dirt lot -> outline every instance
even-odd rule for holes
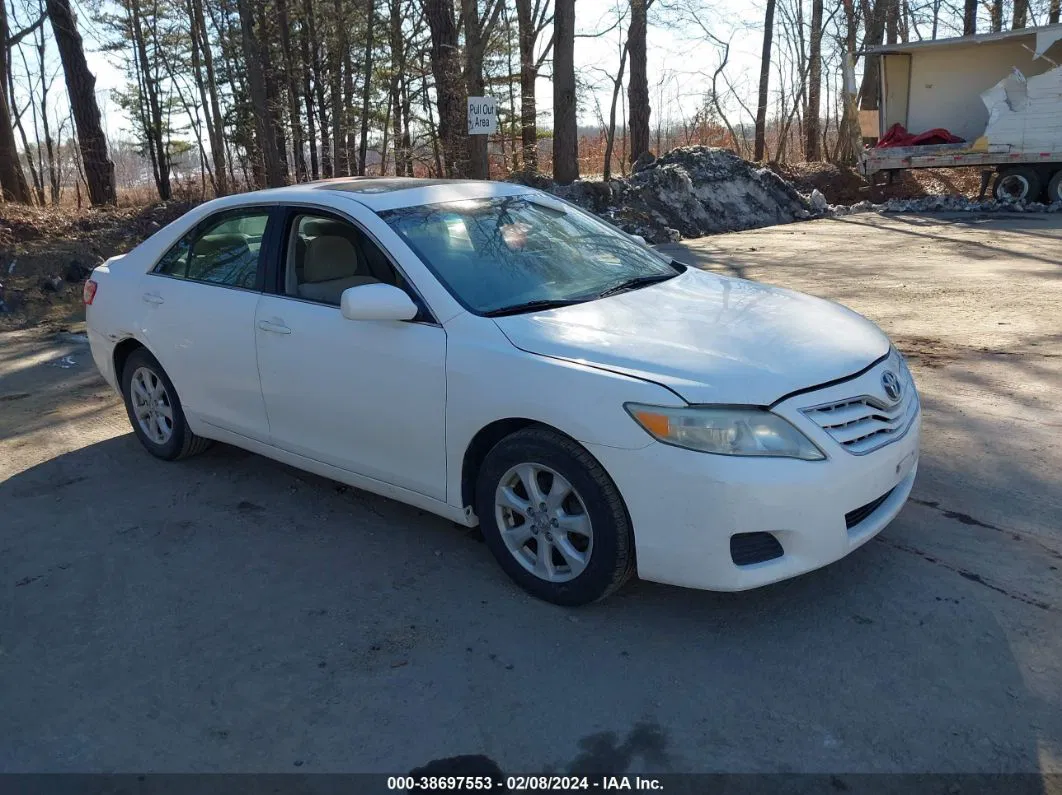
[[[532,600],[509,583],[473,535],[411,508],[333,484],[223,445],[180,465],[157,462],[138,448],[116,399],[95,375],[85,345],[24,330],[0,336],[0,771],[406,771],[431,759],[484,753],[508,772],[571,771],[1062,772],[1062,415],[1057,406],[1062,383],[1062,218],[1052,217],[935,219],[858,216],[704,239],[675,248],[707,267],[839,299],[880,323],[909,355],[925,402],[922,466],[911,502],[881,537],[832,567],[776,586],[740,594],[716,594],[638,583],[588,610],[566,610]]]

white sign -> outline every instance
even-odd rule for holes
[[[497,132],[497,111],[495,97],[468,97],[467,109],[468,135],[489,135]]]

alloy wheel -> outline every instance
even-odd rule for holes
[[[568,480],[551,468],[537,463],[522,463],[510,468],[500,480],[495,492],[495,510],[497,525],[506,548],[523,567],[540,579],[554,583],[567,582],[576,578],[585,570],[593,550],[593,528],[583,500]]]

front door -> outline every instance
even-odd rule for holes
[[[347,287],[382,281],[405,289],[419,302],[389,258],[357,225],[329,213],[300,209],[291,211],[286,223],[278,290],[260,296],[255,319],[259,371],[273,444],[282,449],[444,501],[445,497],[445,438],[444,434],[446,337],[444,330],[427,315],[408,322],[346,320],[340,312],[340,296]]]
[[[144,303],[142,324],[147,342],[174,384],[186,412],[203,422],[263,441],[268,441],[268,426],[260,388],[256,358],[254,317],[262,283],[261,250],[270,215],[269,207],[253,207],[226,211],[208,217],[178,242],[141,281],[141,297]]]

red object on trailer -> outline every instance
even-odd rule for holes
[[[874,148],[882,148],[961,143],[965,140],[954,135],[944,128],[937,128],[917,134],[909,133],[902,124],[896,123],[890,127],[883,137],[875,144]]]

